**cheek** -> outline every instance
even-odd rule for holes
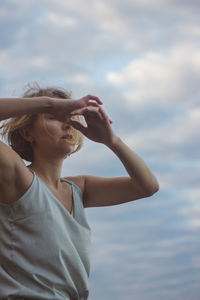
[[[58,128],[55,126],[52,125],[54,124],[45,124],[44,128],[44,132],[46,135],[51,137],[52,138],[56,136],[57,136],[58,132]]]
[[[44,119],[41,125],[41,131],[43,134],[44,135],[48,137],[48,136],[52,138],[55,138],[57,135],[59,130],[58,125],[55,120],[55,122],[49,122],[45,120]]]

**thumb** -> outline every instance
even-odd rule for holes
[[[85,134],[86,133],[87,127],[84,126],[79,122],[75,120],[70,119],[69,122],[70,125],[81,132],[81,133]]]

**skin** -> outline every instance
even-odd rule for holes
[[[39,116],[33,126],[32,125],[20,131],[25,140],[31,143],[35,154],[35,158],[32,164],[27,167],[21,157],[10,147],[0,140],[0,202],[7,204],[17,201],[27,190],[30,186],[33,180],[33,175],[30,169],[32,168],[36,173],[47,185],[53,193],[64,205],[68,210],[70,207],[70,202],[72,202],[68,185],[60,181],[60,173],[62,162],[66,156],[71,154],[72,146],[65,143],[65,141],[58,138],[59,134],[66,133],[66,116],[69,116],[72,111],[89,106],[93,107],[103,104],[97,96],[88,95],[77,100],[69,100],[57,98],[51,98],[46,96],[27,98],[0,98],[0,119],[1,121],[9,118],[26,114],[35,114]],[[56,122],[46,124],[50,126],[49,130],[57,130],[50,136],[44,131],[42,119],[40,117],[41,114],[51,114]],[[13,187],[8,189],[8,186]]]
[[[60,188],[60,181],[62,165],[65,158],[73,152],[74,146],[69,143],[67,139],[63,139],[63,136],[71,133],[72,126],[82,132],[85,136],[94,141],[108,144],[110,139],[115,138],[115,137],[110,125],[111,122],[103,110],[100,106],[90,106],[88,109],[88,107],[76,110],[68,116],[55,115],[46,113],[47,114],[39,114],[32,127],[24,130],[23,132],[24,138],[32,143],[34,154],[34,162],[28,167],[37,172],[43,179],[49,185],[58,189]],[[71,117],[75,115],[84,115],[88,128],[83,127],[80,123],[71,119]],[[79,178],[79,185],[83,186],[83,179]]]
[[[38,176],[42,179],[55,195],[70,212],[72,205],[72,197],[68,186],[60,180],[63,161],[73,150],[73,145],[61,138],[68,133],[71,126],[80,131],[89,139],[95,142],[102,143],[112,151],[120,160],[127,172],[127,176],[121,177],[107,178],[95,176],[84,175],[69,177],[67,178],[73,181],[83,190],[83,202],[85,207],[115,205],[151,196],[158,191],[159,187],[157,179],[142,159],[121,140],[115,133],[112,128],[112,122],[103,109],[101,100],[95,96],[89,95],[78,100],[72,100],[68,101],[60,99],[50,99],[50,108],[46,106],[46,101],[43,109],[37,106],[41,103],[37,98],[38,104],[35,100],[27,106],[25,101],[21,104],[22,108],[17,105],[16,108],[27,112],[32,104],[31,110],[39,113],[38,117],[32,127],[24,129],[22,133],[25,139],[32,143],[34,154],[34,160],[30,166],[26,167],[21,158],[17,157],[11,149],[5,145],[0,144],[0,154],[4,154],[4,159],[0,160],[1,167],[0,172],[0,187],[2,194],[2,199],[7,199],[7,202],[13,202],[23,195],[30,185],[33,179],[33,175],[29,169],[34,170]],[[4,101],[2,107],[2,115],[15,114],[14,103],[8,107]],[[76,115],[84,116],[87,126],[86,127],[76,121],[70,118]],[[8,180],[12,180],[13,189],[8,190],[7,187]],[[44,114],[44,118],[41,117],[41,109]]]

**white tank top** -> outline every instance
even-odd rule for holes
[[[87,222],[82,201],[82,192],[78,186],[72,182],[65,179],[63,180],[71,184],[73,196],[73,213],[71,214],[52,193],[41,179],[33,172],[34,176],[32,184],[22,197],[14,203],[8,205],[0,203],[0,299],[12,300],[17,299],[38,299],[65,300],[69,299],[84,300],[88,298],[89,289],[88,284],[88,279],[90,266],[90,229]]]

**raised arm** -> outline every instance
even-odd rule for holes
[[[13,117],[29,114],[50,113],[58,117],[66,117],[71,112],[75,109],[83,107],[91,106],[96,107],[94,106],[102,103],[96,96],[89,95],[77,100],[71,100],[65,99],[44,97],[26,98],[0,98],[0,121]],[[10,147],[6,144],[0,141],[0,202],[9,203],[13,202],[21,196],[27,189],[30,185],[32,180],[32,175],[25,165],[21,157]]]
[[[65,115],[71,113],[73,110],[91,105],[94,106],[98,104],[102,104],[98,97],[92,95],[88,95],[78,100],[61,99],[59,98],[57,99],[44,96],[40,97],[24,98],[0,98],[0,121],[13,117],[27,114],[50,113],[57,115]]]
[[[103,143],[110,148],[123,164],[129,176],[125,177],[107,178],[92,176],[83,176],[84,180],[84,207],[98,206],[102,206],[119,204],[130,201],[151,196],[159,190],[159,185],[157,179],[143,160],[133,151],[117,136],[115,134],[112,129],[110,120],[101,107],[98,108],[85,108],[73,113],[83,114],[87,123],[87,127],[85,127],[72,120],[71,124],[92,140],[98,142]]]
[[[0,121],[13,117],[14,117],[27,114],[35,114],[50,111],[52,107],[52,103],[49,97],[34,97],[32,98],[1,98],[0,101]]]

